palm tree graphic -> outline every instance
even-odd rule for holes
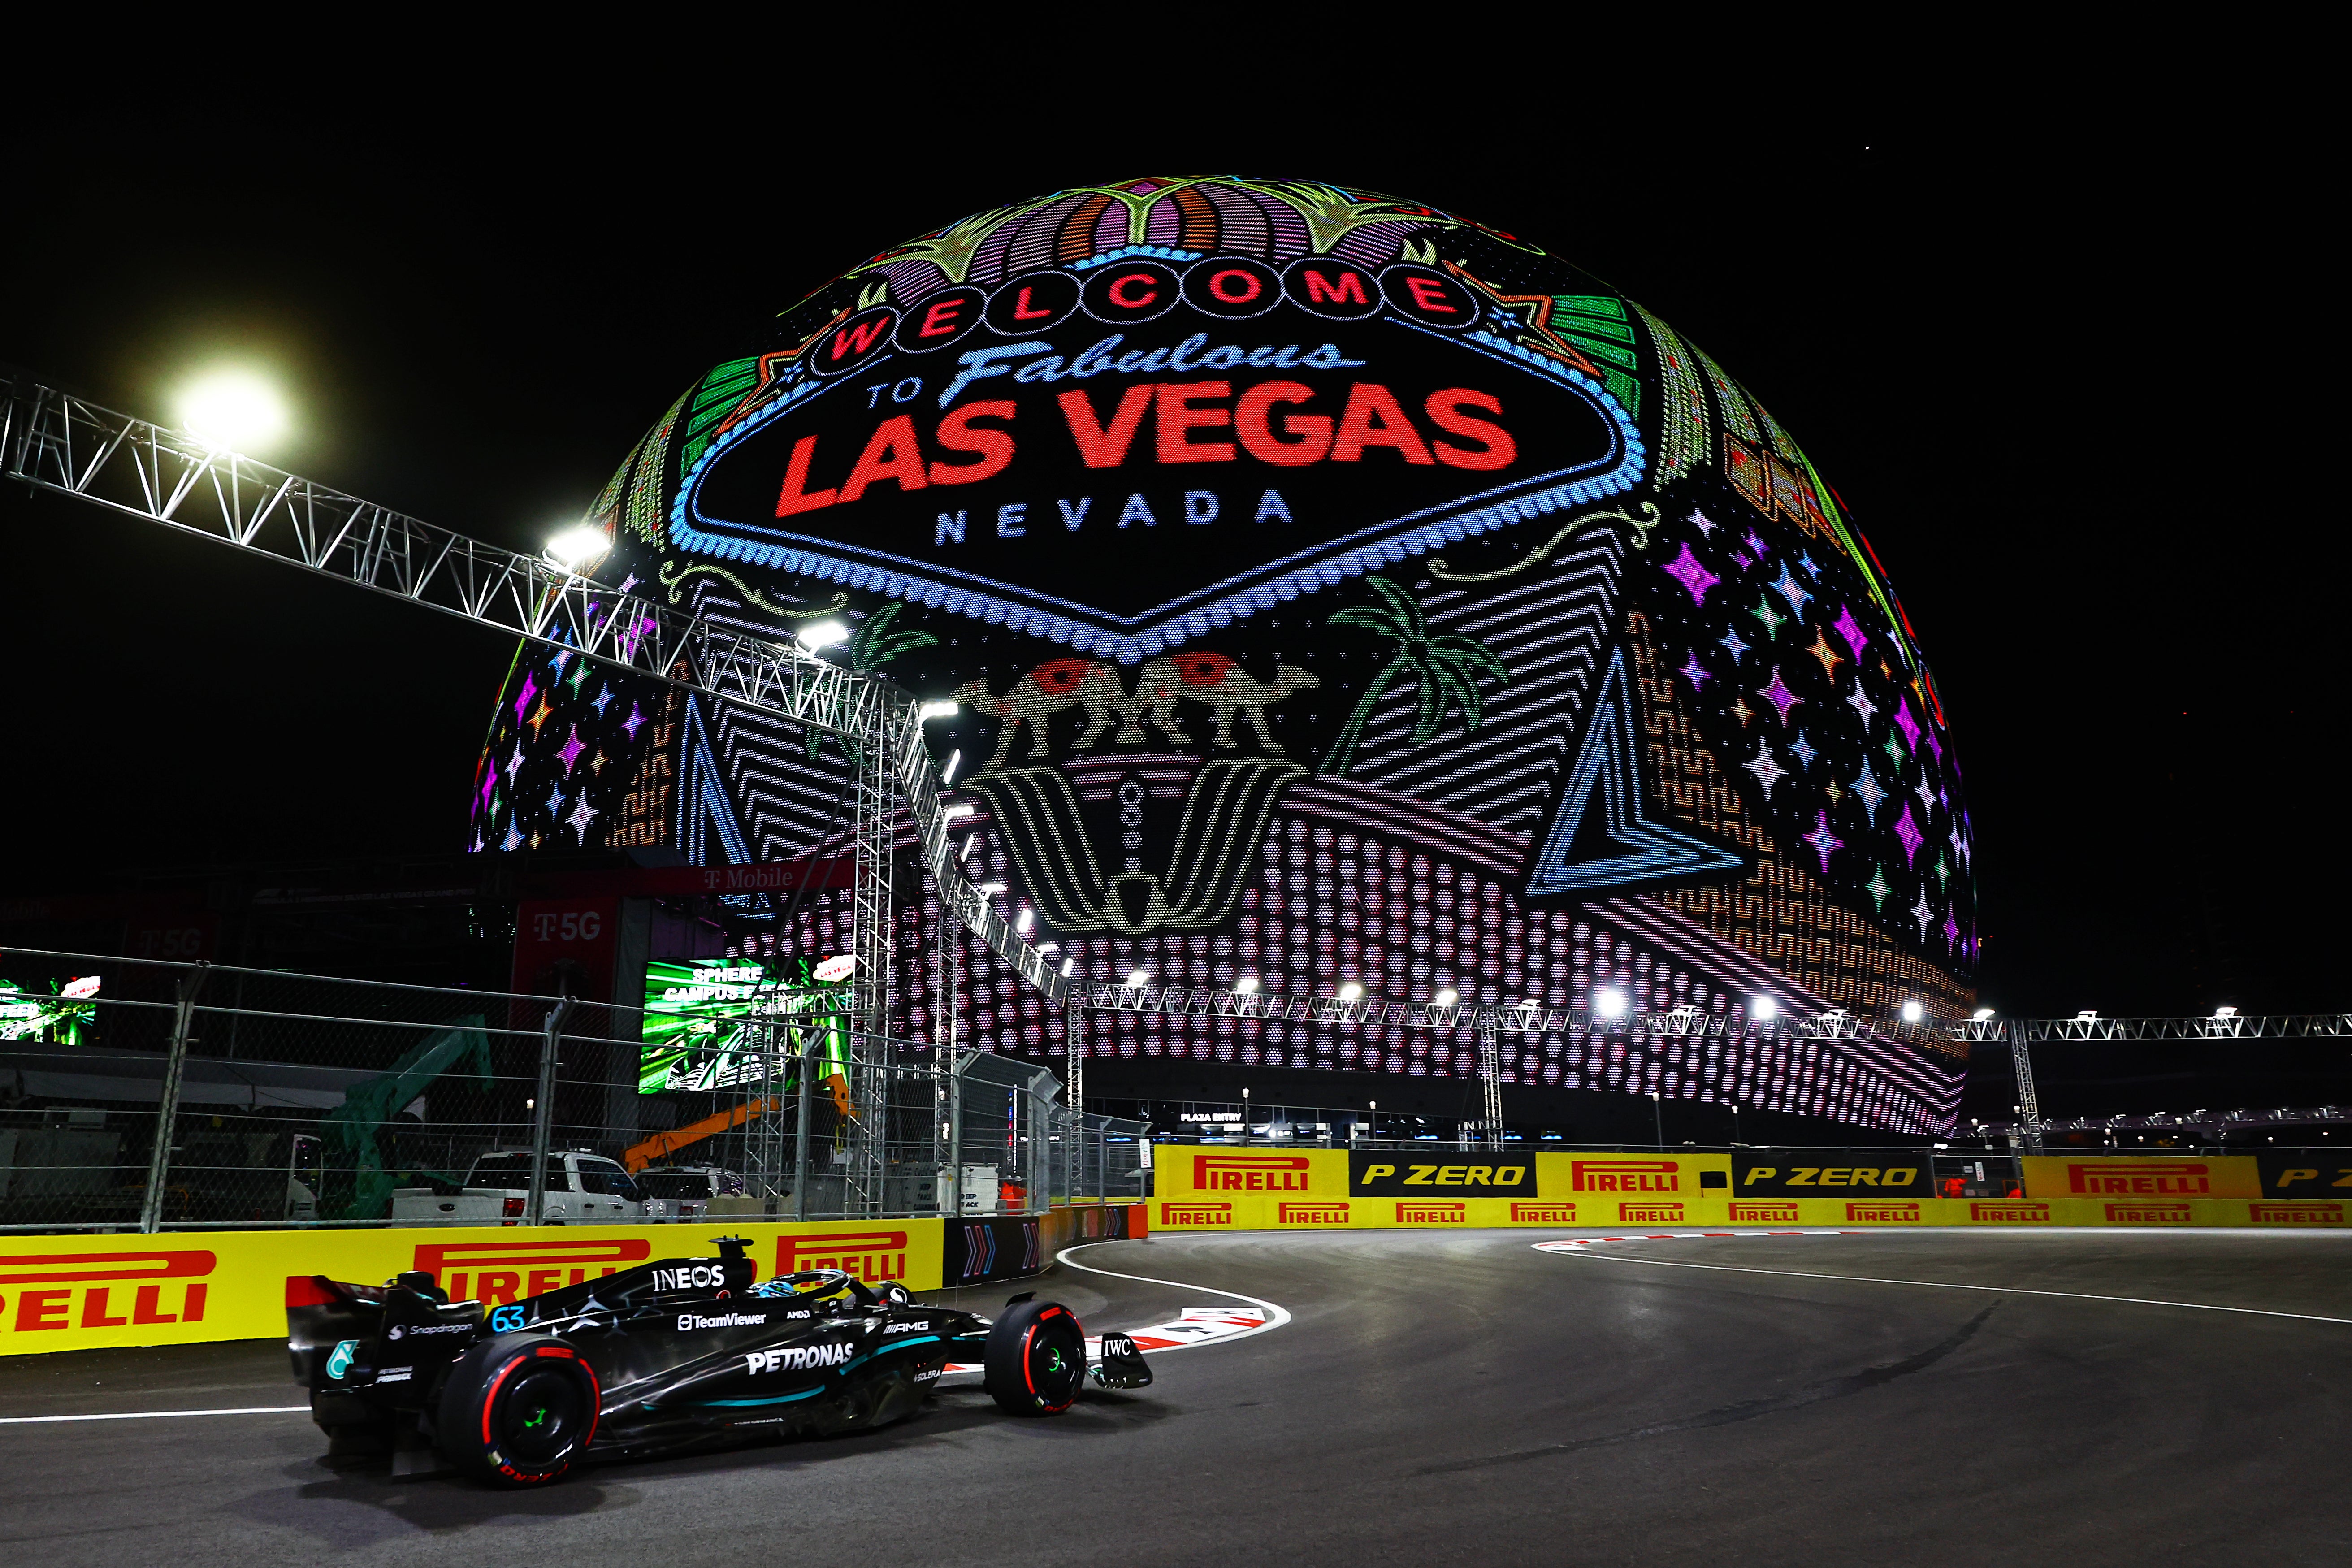
[[[893,601],[865,618],[848,646],[846,662],[851,669],[867,673],[902,654],[938,643],[938,637],[928,632],[911,629],[892,631],[892,624],[904,607],[904,601]],[[824,732],[809,729],[805,740],[806,755],[815,759]],[[845,752],[855,762],[855,752]]]
[[[1407,591],[1384,577],[1374,575],[1364,579],[1383,604],[1348,606],[1330,616],[1328,625],[1363,627],[1397,644],[1388,662],[1369,685],[1318,771],[1324,775],[1343,776],[1352,763],[1360,736],[1377,702],[1398,679],[1409,675],[1418,678],[1419,714],[1411,743],[1423,744],[1434,734],[1449,704],[1460,709],[1469,732],[1481,722],[1483,700],[1475,678],[1484,673],[1500,685],[1507,682],[1510,674],[1498,657],[1482,643],[1462,635],[1430,636],[1422,607]]]

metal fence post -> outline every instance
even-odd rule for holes
[[[795,1221],[806,1218],[806,1194],[810,1174],[809,1139],[810,1121],[813,1111],[812,1082],[818,1042],[824,1037],[823,1029],[809,1030],[801,1052],[798,1073],[797,1110],[794,1142],[792,1216]]]
[[[165,1069],[159,1098],[155,1132],[140,1225],[142,1233],[155,1233],[160,1227],[164,1196],[170,1171],[172,1146],[196,999],[211,966],[201,961],[181,977],[177,987]]]
[[[532,1158],[525,1221],[530,1226],[543,1225],[546,1190],[546,1168],[551,1151],[559,1044],[561,1026],[573,1005],[573,999],[567,995],[559,997],[550,1010],[543,1029],[532,1138]]]
[[[949,1129],[947,1145],[950,1175],[945,1212],[951,1217],[961,1215],[962,1149],[963,1111],[962,1100],[963,1075],[962,1063],[952,1066],[948,1083]]]

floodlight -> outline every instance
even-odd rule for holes
[[[249,370],[225,368],[204,374],[183,389],[176,403],[179,423],[209,446],[241,452],[268,443],[285,433],[289,422],[288,409],[275,386],[265,377]]]
[[[853,634],[846,626],[836,620],[826,619],[803,628],[797,633],[797,639],[803,647],[813,652],[821,648],[847,641]]]
[[[549,539],[543,550],[543,559],[558,570],[572,574],[582,574],[609,552],[612,542],[603,529],[583,523],[564,529]]]
[[[1126,980],[1127,986],[1133,988],[1139,988],[1148,984],[1150,977],[1147,971],[1139,968],[1130,972]]]
[[[1015,929],[1018,933],[1027,935],[1034,922],[1034,910],[1024,908],[1020,913],[1015,921]]]
[[[1449,987],[1439,990],[1432,999],[1432,1005],[1443,1008],[1454,1006],[1459,1002],[1459,994],[1454,989]]]
[[[927,721],[933,718],[955,716],[960,710],[960,704],[952,700],[941,700],[922,702],[919,709],[919,720]]]
[[[1338,990],[1338,999],[1344,1003],[1352,1003],[1361,998],[1364,994],[1362,986],[1355,982],[1349,981],[1343,984]]]
[[[1254,993],[1258,989],[1260,983],[1256,975],[1245,975],[1240,977],[1235,983],[1233,988],[1236,993],[1245,994]]]
[[[1593,1010],[1605,1018],[1622,1018],[1628,1010],[1629,1003],[1625,992],[1615,988],[1604,988],[1596,994],[1593,1000]]]
[[[992,881],[976,885],[975,890],[984,896],[991,896],[1007,891],[1006,884],[997,881]]]
[[[1924,1015],[1924,1011],[1920,1004],[1915,1000],[1904,1002],[1900,1010],[1903,1020],[1907,1023],[1918,1023]]]
[[[950,759],[944,769],[940,781],[943,788],[950,784],[961,761],[960,748],[952,751]]]
[[[2221,1006],[2216,1008],[2213,1016],[2217,1019],[2226,1019],[2232,1018],[2237,1015],[2238,1009],[2233,1006]]]
[[[1991,1019],[1995,1015],[1995,1010],[1990,1007],[1984,1007],[1977,1010],[1972,1016],[1973,1021],[1981,1023]]]
[[[2095,1010],[2079,1010],[2075,1016],[2076,1021],[2094,1021],[2097,1019],[2099,1014]]]
[[[1748,1011],[1752,1019],[1759,1022],[1769,1021],[1777,1016],[1777,1001],[1771,996],[1758,996],[1751,1001]]]

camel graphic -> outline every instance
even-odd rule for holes
[[[1155,659],[1141,667],[1131,709],[1132,738],[1124,728],[1119,738],[1123,744],[1142,742],[1141,724],[1150,723],[1178,744],[1184,739],[1171,719],[1175,702],[1190,702],[1211,709],[1215,718],[1213,743],[1219,749],[1236,749],[1234,723],[1237,715],[1251,727],[1265,752],[1280,756],[1284,749],[1273,739],[1265,716],[1265,705],[1284,700],[1297,690],[1319,687],[1319,679],[1305,669],[1278,668],[1273,682],[1260,682],[1223,654],[1203,651]]]
[[[1273,682],[1260,682],[1223,653],[1194,652],[1152,660],[1140,668],[1135,694],[1130,698],[1113,666],[1087,658],[1057,659],[1037,666],[1002,695],[992,694],[984,680],[970,681],[952,694],[953,700],[1000,721],[995,752],[985,767],[999,770],[1010,763],[1016,735],[1026,725],[1029,755],[1041,760],[1050,754],[1045,726],[1052,714],[1083,706],[1088,721],[1073,741],[1074,752],[1099,746],[1114,718],[1118,721],[1114,743],[1126,747],[1148,744],[1147,722],[1175,744],[1185,742],[1172,713],[1177,702],[1191,702],[1209,709],[1214,715],[1213,745],[1222,750],[1238,749],[1234,727],[1236,716],[1249,725],[1265,752],[1283,754],[1265,721],[1265,706],[1320,683],[1310,671],[1278,667]]]
[[[1049,753],[1045,721],[1055,713],[1083,704],[1089,721],[1076,739],[1074,750],[1084,750],[1093,744],[1116,716],[1125,721],[1120,736],[1134,728],[1127,695],[1112,666],[1082,658],[1047,661],[1024,676],[1003,696],[992,695],[984,680],[971,680],[952,693],[952,700],[1000,720],[996,750],[986,767],[998,769],[1008,763],[1015,735],[1025,723],[1030,731],[1029,752],[1041,760]],[[1133,741],[1139,743],[1144,737],[1137,729]]]

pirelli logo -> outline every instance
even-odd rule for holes
[[[2189,1203],[2109,1203],[2104,1205],[2107,1222],[2118,1224],[2191,1224],[2192,1216]]]
[[[2210,1167],[2203,1163],[2181,1161],[2152,1162],[2098,1161],[2067,1163],[2069,1192],[2087,1195],[2174,1196],[2207,1195],[2211,1192]]]
[[[1572,1202],[1515,1202],[1511,1205],[1510,1217],[1514,1224],[1571,1225],[1576,1222],[1576,1205]]]
[[[1578,1192],[1624,1193],[1675,1192],[1679,1190],[1679,1167],[1676,1162],[1654,1160],[1576,1160],[1571,1163],[1571,1189]]]
[[[1160,1223],[1163,1226],[1183,1228],[1230,1226],[1234,1224],[1233,1205],[1229,1202],[1181,1202],[1167,1201],[1160,1204]]]
[[[1349,1205],[1344,1202],[1302,1202],[1284,1201],[1277,1205],[1278,1223],[1286,1225],[1301,1225],[1346,1226],[1349,1224]]]
[[[1797,1204],[1793,1202],[1745,1202],[1734,1200],[1730,1205],[1729,1219],[1735,1223],[1796,1224],[1799,1219]]]
[[[428,1243],[416,1246],[411,1268],[432,1275],[455,1300],[478,1300],[487,1303],[508,1304],[595,1277],[608,1276],[650,1258],[653,1245],[648,1240],[625,1239],[604,1241],[506,1241],[485,1243]]]
[[[777,1276],[817,1269],[842,1269],[867,1282],[906,1279],[909,1237],[905,1229],[877,1229],[868,1232],[820,1235],[782,1235],[778,1237],[775,1269]]]
[[[2250,1217],[2255,1223],[2319,1225],[2341,1225],[2345,1223],[2345,1205],[2339,1203],[2326,1202],[2256,1202],[2250,1205]]]
[[[1401,1225],[1466,1225],[1466,1203],[1458,1201],[1399,1201],[1396,1205],[1396,1222]]]
[[[1194,1188],[1202,1192],[1306,1192],[1311,1190],[1311,1159],[1303,1155],[1280,1156],[1214,1153],[1194,1155]]]
[[[1970,1219],[1981,1223],[2048,1223],[2051,1217],[2048,1204],[2042,1202],[1996,1201],[1992,1202],[1971,1202]]]
[[[0,1331],[12,1333],[201,1322],[205,1316],[210,1278],[218,1261],[215,1252],[200,1249],[160,1249],[0,1254]]]
[[[1685,1205],[1678,1203],[1621,1203],[1619,1206],[1620,1222],[1626,1224],[1679,1224],[1685,1221]]]
[[[1848,1222],[1856,1223],[1918,1223],[1921,1219],[1921,1210],[1918,1202],[1848,1202],[1845,1206]]]

